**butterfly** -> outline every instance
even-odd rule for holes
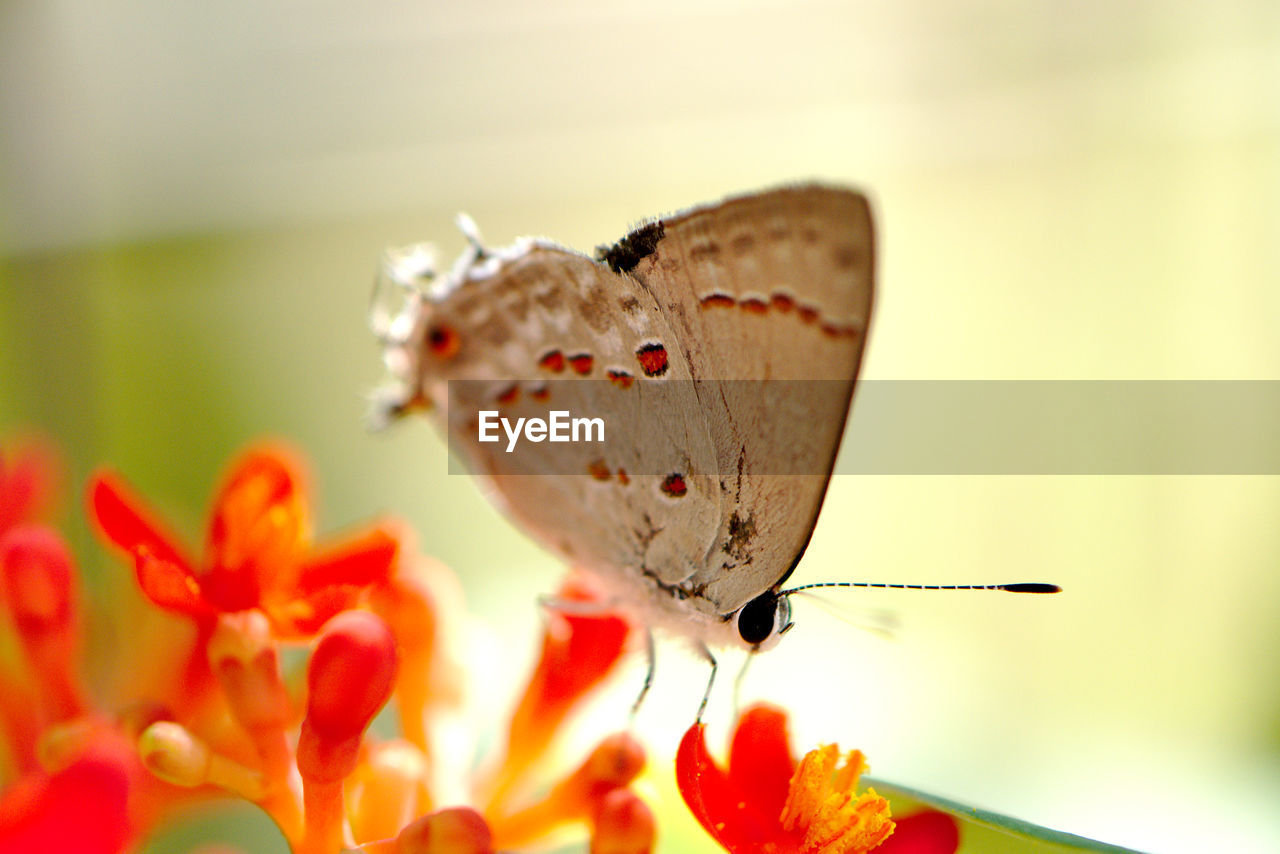
[[[471,245],[447,275],[438,274],[431,251],[421,246],[387,255],[374,305],[403,298],[399,312],[379,308],[373,315],[392,380],[377,402],[384,419],[418,409],[431,410],[472,472],[488,480],[503,510],[544,545],[595,577],[613,601],[648,625],[713,645],[737,644],[764,650],[791,627],[788,591],[783,589],[811,539],[840,444],[867,337],[875,293],[875,239],[871,209],[865,195],[850,189],[808,183],[744,195],[649,221],[591,256],[533,237],[496,251],[482,246],[470,221],[462,223]],[[515,419],[545,413],[553,398],[556,408],[606,414],[615,434],[604,452],[589,443],[528,445],[519,455],[479,439],[479,416],[496,410]],[[761,387],[788,389],[780,396],[761,393]],[[840,586],[920,586],[836,583]]]

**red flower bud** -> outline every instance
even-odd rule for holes
[[[308,665],[308,687],[307,714],[297,746],[297,766],[303,781],[304,809],[306,832],[297,854],[329,854],[341,846],[344,817],[342,781],[355,770],[362,733],[391,695],[397,668],[397,653],[391,632],[377,616],[365,611],[347,611],[334,618],[327,625]]]
[[[648,854],[652,851],[656,837],[656,822],[653,813],[641,798],[628,789],[619,788],[611,791],[603,798],[593,818],[593,831],[589,850],[591,854]]]
[[[40,526],[24,526],[13,530],[0,543],[0,570],[3,574],[2,582],[16,626],[23,637],[42,637],[65,632],[73,628],[76,606],[76,580],[70,553],[59,535],[51,529]]]
[[[361,734],[389,698],[394,684],[397,666],[397,654],[393,637],[383,621],[373,614],[365,611],[349,611],[339,615],[327,624],[308,666],[307,722],[317,734],[329,739],[346,739]]]
[[[396,854],[491,854],[494,850],[489,829],[481,816],[469,808],[457,807],[439,811],[423,817],[406,826],[397,839]]]
[[[48,711],[54,720],[64,720],[81,714],[85,704],[77,668],[80,622],[77,582],[71,556],[60,535],[44,526],[24,526],[13,529],[0,542],[0,584]]]

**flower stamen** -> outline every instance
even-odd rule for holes
[[[784,830],[802,832],[801,851],[805,854],[843,854],[854,851],[867,851],[883,842],[893,831],[888,802],[870,789],[855,798],[854,791],[859,777],[866,769],[864,755],[855,749],[842,756],[835,745],[824,745],[806,754],[791,778],[788,796],[780,818]]]

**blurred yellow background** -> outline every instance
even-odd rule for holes
[[[190,4],[8,0],[0,8],[0,435],[38,429],[66,448],[75,482],[66,517],[102,611],[126,607],[128,574],[90,541],[75,494],[92,465],[109,460],[195,535],[212,485],[228,455],[258,435],[286,436],[312,459],[325,532],[386,511],[409,518],[427,550],[458,570],[506,682],[482,693],[507,699],[527,667],[537,594],[553,588],[559,568],[492,511],[467,477],[447,476],[444,446],[424,421],[373,436],[363,431],[364,395],[380,379],[379,353],[363,319],[376,262],[384,246],[431,238],[449,258],[464,245],[451,220],[465,209],[495,245],[531,232],[586,250],[617,238],[638,218],[788,180],[814,178],[857,185],[872,195],[880,236],[880,293],[863,376],[885,379],[1280,379],[1280,6],[1266,2],[1139,2],[1116,4],[813,2],[312,2]],[[1280,479],[1273,477],[837,477],[797,581],[850,579],[947,583],[1053,580],[1067,589],[1061,597],[873,592],[839,597],[839,608],[891,608],[904,626],[888,643],[798,602],[798,628],[750,669],[744,694],[787,704],[801,745],[834,740],[866,750],[876,775],[1078,833],[1157,852],[1280,851]],[[656,689],[637,722],[653,752],[656,788],[703,689],[704,667],[672,646],[660,650]],[[637,662],[583,728],[618,729],[639,683]],[[712,850],[689,826],[674,827],[661,804],[664,852]],[[722,739],[733,702],[726,677],[711,706],[712,739]],[[98,664],[112,657],[112,629],[103,617],[93,634]],[[486,713],[495,732],[507,706]]]

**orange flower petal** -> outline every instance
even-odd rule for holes
[[[296,568],[297,583],[288,589],[275,586],[262,591],[261,605],[283,638],[292,639],[312,637],[327,622],[341,612],[356,607],[366,589],[385,582],[396,561],[399,543],[390,533],[380,528],[375,528],[322,550],[299,562]]]
[[[322,589],[307,596],[283,591],[270,591],[264,594],[260,607],[270,619],[274,630],[282,640],[302,640],[314,637],[326,623],[342,612],[358,607],[363,592],[362,588],[346,586],[335,586]]]
[[[407,741],[398,739],[369,745],[365,757],[346,785],[347,813],[354,838],[358,843],[394,837],[412,820],[430,810],[430,800],[427,790],[428,760],[422,752]]]
[[[191,576],[193,563],[177,544],[177,540],[165,529],[156,516],[116,473],[103,470],[91,477],[89,485],[89,514],[103,536],[118,547],[134,556],[145,553],[153,559],[172,565],[177,572]]]
[[[451,647],[449,616],[463,611],[460,585],[443,564],[415,553],[406,545],[401,552],[392,576],[386,583],[374,586],[370,596],[370,605],[386,622],[396,639],[402,662],[394,695],[404,737],[428,755],[433,751],[428,735],[430,723],[438,711],[460,705],[464,690],[464,676]]]
[[[895,828],[893,834],[875,850],[876,854],[953,854],[959,848],[959,833],[958,822],[953,816],[934,810],[927,810],[902,818],[895,819]]]
[[[786,841],[775,816],[763,816],[749,811],[725,772],[715,764],[706,746],[704,724],[696,723],[684,734],[677,752],[676,761],[677,785],[682,797],[694,816],[709,834],[729,852],[757,852],[767,842],[778,844]]]
[[[595,614],[574,614],[548,609],[546,616],[540,658],[510,723],[507,761],[499,791],[504,793],[525,770],[541,756],[570,712],[588,693],[605,679],[621,659],[631,627],[623,617],[610,612]],[[579,583],[571,582],[561,592],[562,598],[591,602],[593,595]]]
[[[739,717],[731,742],[728,776],[734,788],[747,803],[747,809],[760,816],[780,816],[787,798],[789,782],[797,764],[791,754],[786,712],[779,708],[758,703],[744,711]]]
[[[361,588],[386,581],[396,560],[399,547],[399,540],[385,528],[375,527],[314,552],[300,563],[297,590],[305,596],[332,586],[348,586]]]
[[[306,507],[301,463],[282,447],[264,446],[248,450],[236,461],[214,501],[206,546],[206,562],[198,579],[205,598],[222,611],[236,611],[258,606],[268,588],[291,591],[295,585],[298,562],[310,539],[309,520]]]
[[[618,733],[603,740],[583,763],[568,777],[553,787],[545,797],[510,815],[496,815],[493,808],[486,812],[494,832],[496,843],[500,848],[509,849],[524,847],[541,839],[565,822],[589,819],[598,812],[605,797],[611,792],[626,786],[641,772],[645,762],[644,748],[627,733]]]
[[[210,616],[214,613],[212,607],[206,602],[194,577],[182,566],[157,558],[148,549],[143,548],[134,557],[136,579],[142,592],[153,604],[170,611],[195,617]]]

